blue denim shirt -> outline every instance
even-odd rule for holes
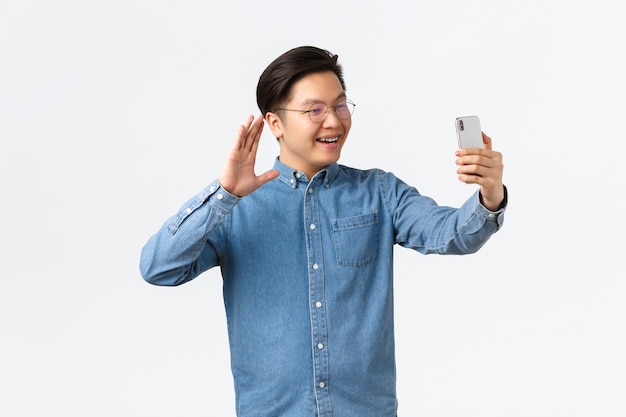
[[[502,224],[504,211],[492,212],[481,206],[477,192],[461,208],[441,207],[390,173],[379,170],[360,170],[333,164],[309,179],[302,173],[285,166],[277,160],[275,164],[281,175],[245,198],[237,198],[221,188],[217,180],[190,200],[151,237],[142,251],[140,266],[143,277],[150,283],[158,285],[179,285],[194,278],[211,267],[220,266],[223,278],[223,290],[236,395],[237,416],[245,417],[394,417],[397,409],[394,334],[393,283],[393,248],[395,243],[422,253],[465,254],[477,251]]]

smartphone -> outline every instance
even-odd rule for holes
[[[475,116],[456,117],[456,130],[459,148],[483,148],[482,132],[479,118]]]

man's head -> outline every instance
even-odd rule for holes
[[[337,56],[318,48],[306,46],[290,50],[273,61],[260,77],[257,93],[258,105],[265,117],[265,122],[279,142],[280,148],[279,160],[287,165],[304,173],[310,178],[318,172],[339,159],[341,151],[351,127],[351,116],[354,105],[346,96],[342,70],[337,61]]]
[[[342,68],[338,62],[338,56],[333,54],[326,50],[311,46],[302,46],[287,51],[274,60],[264,71],[261,75],[257,87],[257,103],[261,112],[264,116],[269,112],[281,107],[290,99],[291,91],[293,84],[307,75],[314,73],[331,71],[336,75],[344,91],[345,87]]]

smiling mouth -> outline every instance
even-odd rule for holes
[[[318,138],[317,141],[325,143],[334,143],[338,141],[338,136],[334,137],[326,138]]]

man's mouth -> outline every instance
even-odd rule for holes
[[[338,136],[334,136],[336,137],[323,138],[319,138],[316,140],[325,143],[334,143],[338,141]]]

